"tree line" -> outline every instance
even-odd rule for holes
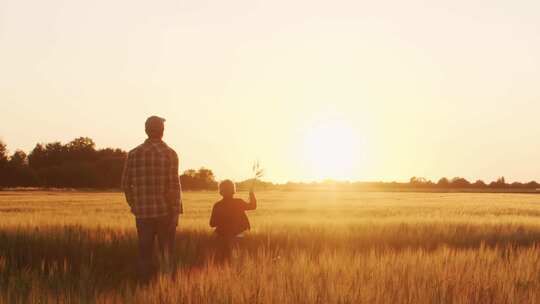
[[[276,187],[285,190],[326,190],[331,189],[349,191],[419,191],[423,192],[452,191],[459,192],[463,191],[478,192],[540,192],[540,185],[535,181],[524,183],[516,182],[508,183],[504,177],[500,177],[495,181],[487,183],[481,180],[471,182],[466,179],[461,177],[449,178],[444,177],[435,182],[422,177],[413,177],[407,182],[356,182],[327,180],[320,182],[303,183],[301,182],[290,182]],[[276,185],[266,185],[266,189],[273,189]]]
[[[117,148],[96,149],[95,143],[90,137],[79,137],[65,144],[60,142],[44,143],[38,143],[29,154],[17,149],[13,154],[9,155],[6,144],[0,141],[0,187],[31,187],[115,189],[119,188],[125,159],[128,153]],[[214,190],[218,188],[213,172],[205,167],[198,170],[191,169],[184,172],[180,177],[183,188],[187,190]]]
[[[65,144],[59,142],[45,143],[38,143],[28,155],[19,149],[9,156],[6,144],[0,141],[0,187],[40,187],[73,188],[116,189],[120,187],[121,177],[127,152],[117,148],[96,149],[93,139],[86,137],[79,137]],[[508,184],[503,176],[489,183],[479,180],[471,182],[462,177],[448,178],[442,178],[435,182],[422,177],[412,177],[407,183],[387,182],[342,182],[327,180],[322,182],[274,184],[269,182],[247,180],[237,183],[239,190],[245,190],[255,185],[257,189],[277,190],[312,189],[377,190],[385,191],[406,190],[454,190],[504,191],[508,190],[517,191],[536,191],[540,186],[537,182],[533,181],[526,183],[514,182]],[[204,167],[197,170],[190,169],[183,172],[180,177],[183,190],[216,190],[218,186],[213,171]]]
[[[475,182],[471,182],[464,178],[460,177],[455,177],[451,179],[444,177],[440,179],[435,183],[430,180],[420,177],[412,177],[409,182],[412,187],[421,188],[438,188],[461,189],[533,189],[535,190],[540,188],[540,184],[535,181],[524,183],[519,182],[507,183],[505,177],[500,177],[495,181],[487,183],[482,180],[476,180]]]

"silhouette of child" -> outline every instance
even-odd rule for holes
[[[255,210],[257,206],[256,198],[252,189],[249,194],[249,204],[242,199],[233,197],[236,192],[235,184],[230,180],[224,180],[219,185],[219,192],[223,199],[214,204],[210,220],[210,226],[216,230],[218,249],[216,259],[221,262],[230,259],[232,253],[232,249],[235,239],[243,232],[250,229],[250,224],[247,216],[245,210]]]

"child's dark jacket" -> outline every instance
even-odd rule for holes
[[[252,205],[247,203],[241,199],[233,198],[231,199],[224,199],[216,203],[213,208],[210,223],[210,227],[216,227],[215,231],[219,236],[226,237],[233,237],[245,231],[250,229],[250,224],[245,211],[253,209]]]

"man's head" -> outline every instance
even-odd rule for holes
[[[157,116],[150,116],[146,121],[145,125],[145,129],[146,133],[150,139],[160,139],[163,137],[164,129],[164,125],[165,119]]]
[[[222,196],[224,198],[232,198],[234,195],[236,191],[236,187],[233,181],[226,179],[228,180],[224,180],[219,183],[219,192]]]

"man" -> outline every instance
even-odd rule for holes
[[[156,237],[157,238],[161,257],[168,261],[174,262],[173,254],[174,250],[175,234],[179,216],[182,211],[181,190],[178,172],[179,166],[178,156],[175,151],[162,141],[165,119],[155,116],[151,116],[146,120],[145,129],[148,138],[145,142],[129,152],[125,164],[122,180],[122,187],[127,201],[136,220],[139,248],[139,273],[143,281],[148,281],[157,270],[158,266],[156,262],[157,257],[154,251]]]

